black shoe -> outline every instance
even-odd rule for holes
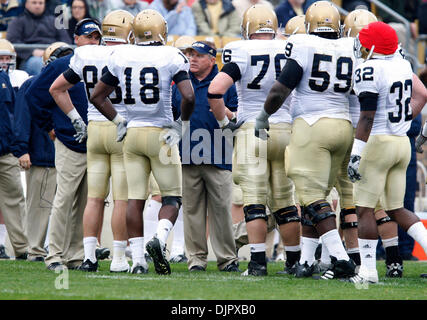
[[[331,267],[326,271],[323,274],[320,278],[324,280],[337,279],[348,279],[356,275],[355,271],[356,267],[356,265],[353,260],[337,260],[335,257],[331,256]]]
[[[0,245],[0,259],[10,259],[10,258],[6,253],[4,245]]]
[[[296,273],[297,264],[298,262],[291,266],[286,260],[284,269],[285,270],[276,272],[276,274],[282,274],[291,275],[295,275]]]
[[[220,271],[227,272],[241,272],[241,270],[239,268],[237,263],[235,262],[233,262],[229,264],[223,269]]]
[[[44,262],[44,257],[39,256],[37,257],[36,257],[29,259],[29,261],[34,262]]]
[[[395,263],[387,264],[386,266],[387,270],[386,273],[386,277],[391,278],[402,278],[403,274],[403,263],[397,263],[397,262]]]
[[[318,266],[316,262],[313,262],[313,264],[309,266],[306,260],[304,263],[305,264],[300,264],[298,261],[294,266],[295,269],[294,274],[296,278],[306,278],[311,277],[315,274],[318,273]]]
[[[54,271],[57,272],[55,271],[60,271],[64,270],[64,265],[62,263],[58,262],[54,262],[50,264],[47,267],[48,270]]]
[[[28,254],[26,251],[25,253],[24,253],[20,255],[15,257],[15,260],[27,260]]]
[[[171,273],[171,271],[169,263],[166,258],[166,246],[164,243],[163,247],[159,239],[155,236],[147,243],[146,248],[147,251],[153,260],[154,265],[156,273],[166,275]]]
[[[132,266],[131,273],[134,274],[144,274],[148,273],[148,265],[143,266],[143,265],[138,264],[134,266]]]
[[[420,274],[420,277],[423,278],[427,278],[427,273],[424,273]]]
[[[153,261],[151,257],[148,253],[145,253],[145,259],[147,263],[152,263]]]
[[[206,271],[205,268],[201,267],[203,266],[196,265],[194,266],[192,266],[189,271],[192,272],[199,272]]]
[[[242,276],[267,276],[267,265],[263,265],[259,264],[256,262],[251,260],[248,265],[248,269],[244,272],[243,271]]]
[[[96,272],[98,268],[98,261],[97,261],[94,263],[93,263],[88,259],[82,263],[77,269],[77,270],[87,272]]]
[[[110,254],[110,250],[107,248],[97,248],[95,252],[96,256],[96,258],[99,262],[99,260],[103,260],[108,258]]]
[[[180,254],[182,255],[178,255],[170,258],[169,261],[171,263],[186,263],[188,260],[186,256],[184,255],[186,254]],[[151,258],[150,259],[151,261]]]

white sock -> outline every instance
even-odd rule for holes
[[[251,254],[253,252],[264,252],[266,251],[266,247],[265,243],[251,243],[250,246],[250,250]]]
[[[113,243],[113,260],[121,259],[125,258],[125,252],[127,245],[127,241],[120,241],[114,240]]]
[[[143,213],[144,219],[144,238],[149,239],[151,239],[155,233],[158,223],[158,214],[160,209],[162,205],[161,203],[155,200],[151,199]],[[144,248],[144,252],[146,252],[145,247]]]
[[[162,243],[166,243],[168,236],[170,232],[173,227],[173,225],[171,221],[167,219],[161,219],[158,224],[157,229],[157,237]]]
[[[318,245],[319,238],[312,238],[302,237],[301,240],[302,248],[301,246],[301,251],[300,264],[304,264],[306,261],[309,266],[310,266],[314,263],[315,259],[315,252]]]
[[[146,262],[144,254],[144,237],[134,237],[136,238],[131,238],[129,239],[130,247],[132,255],[132,261],[133,265],[140,264],[140,265],[144,265],[147,263]]]
[[[361,238],[358,239],[360,254],[361,262],[361,266],[363,266],[370,270],[376,270],[376,251],[378,240],[364,239],[359,239]]]
[[[325,245],[331,256],[333,256],[339,260],[344,260],[348,261],[350,259],[342,243],[341,238],[339,234],[337,229],[334,229],[327,232],[321,236],[322,240],[322,250]]]
[[[84,248],[84,252],[85,256],[84,260],[85,262],[88,258],[92,263],[95,263],[97,261],[96,256],[96,252],[97,238],[95,237],[84,237],[83,240]]]
[[[0,224],[0,245],[5,245],[5,240],[6,238],[7,232],[5,224]]]
[[[422,222],[419,221],[412,225],[407,231],[408,234],[416,241],[420,244],[426,254],[427,254],[427,231],[424,226]]]
[[[172,257],[184,254],[185,247],[184,234],[183,220],[183,216],[182,205],[181,207],[178,216],[173,228],[173,239],[171,251],[170,256],[173,256]]]
[[[280,241],[280,234],[278,230],[276,229],[274,229],[274,245],[278,245]]]
[[[398,236],[395,237],[387,239],[382,239],[382,241],[384,249],[392,246],[398,246]]]
[[[326,245],[322,244],[321,259],[320,258],[321,262],[322,263],[327,265],[331,264],[330,254]]]

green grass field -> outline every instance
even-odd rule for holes
[[[68,270],[68,289],[60,289],[67,284],[65,280],[66,274],[55,273],[46,269],[44,264],[24,261],[0,261],[0,300],[17,300],[403,300],[427,300],[427,279],[419,277],[421,273],[427,273],[427,262],[404,262],[404,279],[389,279],[384,277],[385,273],[384,261],[378,261],[378,269],[381,283],[362,288],[358,288],[353,284],[335,280],[328,281],[309,279],[298,279],[285,275],[276,275],[277,271],[282,270],[284,262],[268,263],[269,276],[260,278],[254,277],[243,277],[239,274],[219,272],[214,262],[209,263],[207,271],[202,273],[189,273],[185,264],[171,264],[172,274],[168,276],[157,275],[152,264],[147,275],[118,274],[109,273],[109,261],[102,261],[98,273],[86,273],[72,270]],[[240,262],[240,269],[245,270],[248,262]]]

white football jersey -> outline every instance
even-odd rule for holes
[[[363,92],[369,92],[378,94],[378,101],[373,126],[371,131],[371,135],[387,134],[392,135],[405,136],[410,127],[412,118],[412,110],[410,106],[410,102],[412,89],[412,77],[413,73],[410,63],[398,54],[388,56],[377,56],[364,62],[356,68],[354,76],[354,88],[355,92],[358,96]]]
[[[181,71],[189,72],[189,62],[179,49],[169,46],[150,46],[128,45],[120,45],[113,52],[108,61],[108,71],[119,80],[119,83],[128,113],[128,127],[142,127],[146,126],[163,127],[174,121],[173,116],[171,102],[171,94],[172,90],[171,85],[173,77]]]
[[[102,75],[107,69],[107,60],[116,47],[116,46],[85,45],[87,46],[77,47],[74,51],[74,55],[71,57],[69,66],[80,78],[85,84],[88,101],[88,121],[108,121],[89,100],[96,84],[101,79]],[[126,113],[126,108],[123,103],[123,97],[120,88],[117,88],[109,97],[116,110],[122,117],[127,118]]]
[[[352,87],[349,97],[349,110],[352,124],[354,128],[356,128],[360,117],[360,105],[359,100],[356,94],[355,93],[353,88]],[[355,58],[355,62],[356,64],[354,68],[355,71],[356,67],[362,63],[363,63],[364,59],[362,58]],[[353,74],[352,80],[354,83],[354,71]]]
[[[22,84],[23,83],[30,77],[28,73],[25,71],[16,69],[12,71],[9,71],[9,76],[12,87],[16,89],[19,89]]]
[[[295,89],[295,94],[292,100],[293,108],[295,108],[295,117],[301,117],[311,125],[322,117],[335,118],[350,120],[348,97],[351,89],[351,79],[355,64],[355,60],[353,52],[353,38],[327,39],[313,35],[299,34],[291,36],[288,40],[285,51],[288,57],[296,61],[303,70],[303,75],[299,83]]]
[[[281,40],[239,40],[227,44],[224,48],[222,58],[224,63],[234,62],[239,67],[241,78],[236,82],[236,86],[238,97],[238,121],[254,122],[261,109],[272,86],[278,77],[286,61],[285,50],[286,42]],[[290,99],[287,99],[278,111],[269,118],[269,123],[275,123],[284,122],[291,123],[292,119],[289,110],[289,103]]]

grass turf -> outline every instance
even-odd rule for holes
[[[110,261],[100,261],[100,271],[93,273],[85,273],[73,270],[68,270],[68,289],[57,289],[58,285],[66,285],[65,275],[47,270],[44,263],[6,260],[0,262],[0,300],[190,300],[378,300],[427,300],[427,280],[419,275],[427,272],[427,262],[404,261],[404,279],[385,279],[385,265],[383,260],[377,263],[381,283],[358,288],[353,284],[335,280],[298,279],[287,275],[276,275],[276,272],[283,269],[283,262],[268,263],[268,277],[243,277],[236,273],[227,273],[218,271],[215,262],[209,262],[207,272],[192,273],[188,272],[186,264],[171,264],[172,274],[168,276],[157,275],[151,263],[149,273],[144,275],[116,274],[108,272]],[[240,262],[240,268],[243,272],[247,266],[247,262]]]

